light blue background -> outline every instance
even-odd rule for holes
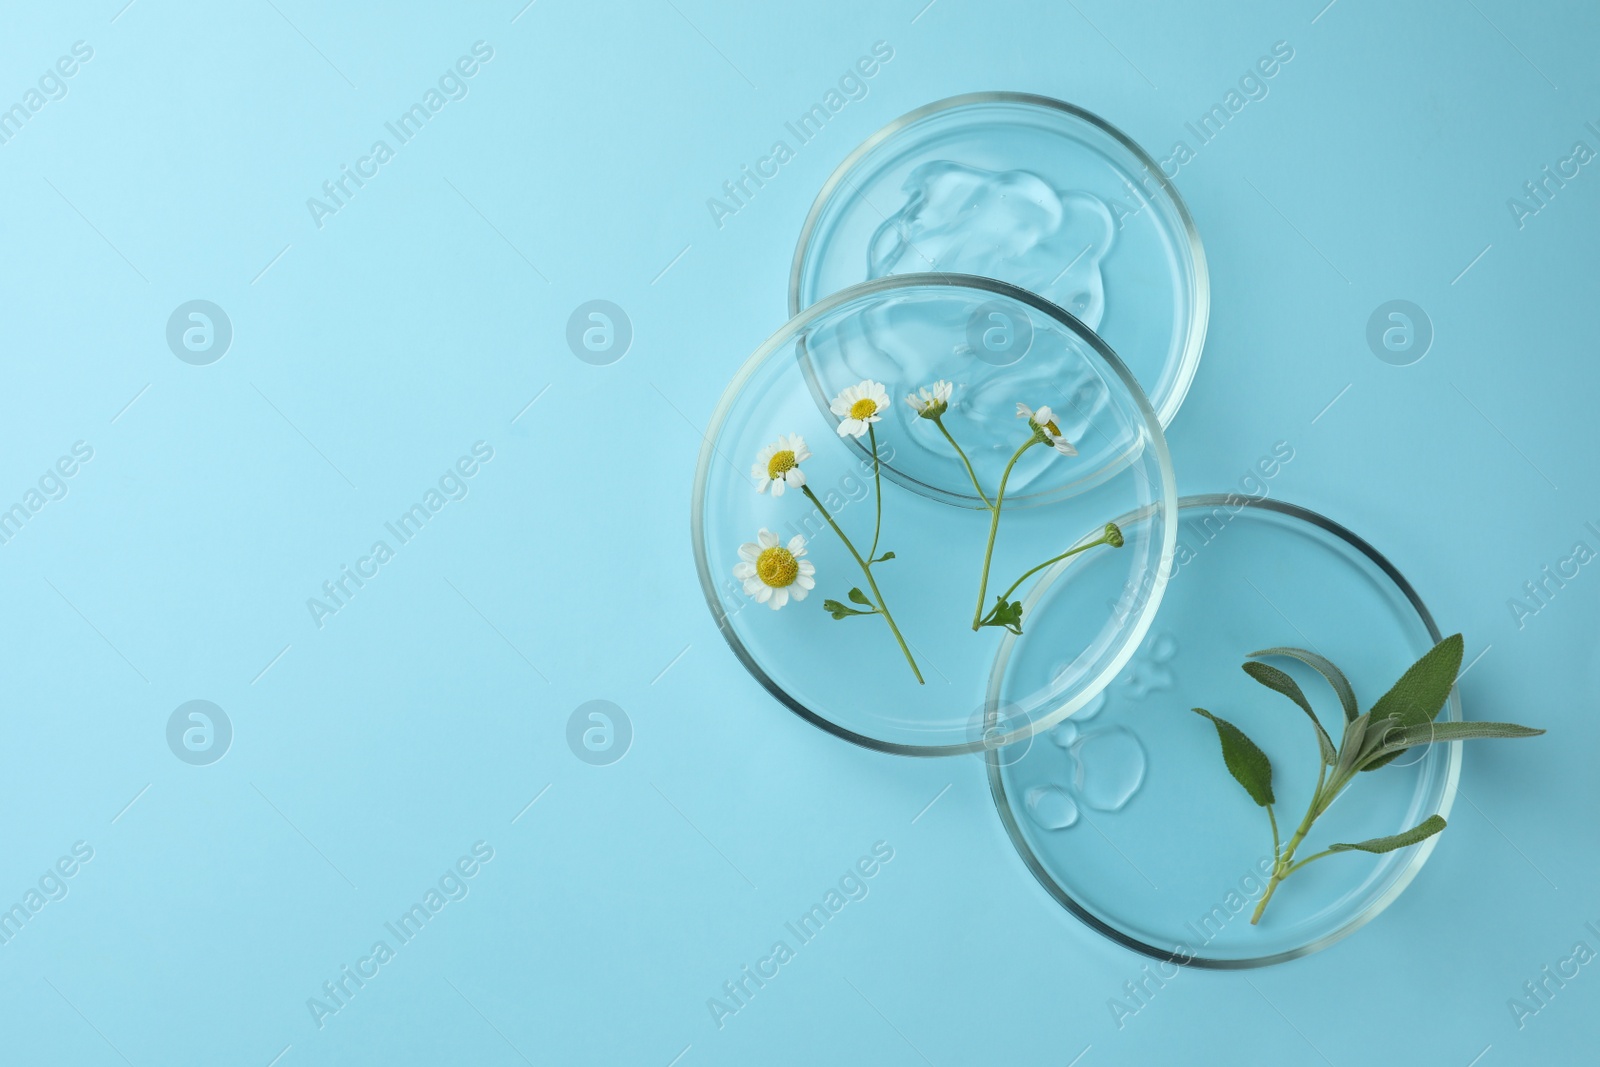
[[[758,8],[693,0],[340,9],[293,0],[222,5],[109,1],[11,7],[0,43],[0,106],[19,99],[79,39],[94,56],[1,150],[0,499],[10,505],[80,439],[95,456],[0,552],[5,707],[0,742],[0,899],[9,904],[80,839],[95,855],[0,953],[0,1021],[7,1062],[172,1064],[551,1063],[707,1064],[1574,1063],[1594,1057],[1600,970],[1587,966],[1519,1029],[1506,1002],[1595,933],[1599,575],[1585,570],[1520,627],[1506,603],[1600,524],[1592,427],[1600,171],[1591,163],[1520,229],[1506,202],[1580,140],[1600,149],[1600,9],[1494,0],[1231,4],[834,2]],[[1014,88],[1074,101],[1114,121],[1160,157],[1279,40],[1295,57],[1176,178],[1206,243],[1213,285],[1211,328],[1197,381],[1170,434],[1183,492],[1226,491],[1280,439],[1296,449],[1272,492],[1348,523],[1391,557],[1478,660],[1462,684],[1467,715],[1547,724],[1546,741],[1469,749],[1453,824],[1412,889],[1372,925],[1324,954],[1251,974],[1181,973],[1119,1030],[1107,1005],[1145,963],[1062,913],[1027,874],[999,827],[977,762],[896,760],[843,745],[781,710],[738,666],[709,620],[690,559],[687,498],[700,432],[732,370],[781,321],[792,246],[815,190],[851,146],[905,110],[957,92]],[[480,439],[495,458],[321,630],[304,604]],[[878,840],[895,859],[722,1030],[705,1006]],[[894,59],[735,216],[716,226],[705,204],[879,40]],[[478,840],[495,858],[320,1030],[305,1005]],[[304,204],[480,39],[495,56],[320,230]],[[575,359],[563,339],[570,312],[593,297],[624,306],[636,333],[626,358],[601,368]],[[235,727],[231,752],[208,768],[180,763],[164,740],[171,710],[196,697],[222,705]],[[1395,297],[1421,304],[1437,333],[1423,361],[1395,368],[1367,349],[1367,317]],[[167,316],[191,298],[226,308],[236,337],[220,363],[191,367],[166,348]],[[580,763],[564,741],[573,708],[612,699],[632,717],[633,749],[610,767]]]

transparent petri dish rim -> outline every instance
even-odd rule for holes
[[[887,141],[918,122],[938,114],[963,107],[994,104],[1030,106],[1060,113],[1096,128],[1113,139],[1136,160],[1167,197],[1181,225],[1192,263],[1191,299],[1194,310],[1172,385],[1165,396],[1149,398],[1163,430],[1171,424],[1187,395],[1197,371],[1208,326],[1210,296],[1208,267],[1200,236],[1184,200],[1157,161],[1121,129],[1094,113],[1056,98],[1021,92],[992,90],[957,95],[929,103],[903,115],[876,131],[849,153],[824,182],[803,223],[792,262],[788,290],[789,311],[792,317],[802,311],[802,289],[807,259],[824,215],[841,187],[846,184],[852,171]]]
[[[869,750],[916,757],[938,757],[986,753],[1051,728],[1088,703],[1116,677],[1138,649],[1152,623],[1173,570],[1176,549],[1178,500],[1175,474],[1163,430],[1141,386],[1113,350],[1071,314],[1034,293],[995,279],[968,275],[912,273],[861,282],[824,297],[795,316],[759,346],[738,369],[721,396],[704,433],[691,494],[691,537],[702,593],[721,634],[746,670],[787,709],[819,729]],[[1161,497],[1138,512],[1145,515],[1159,508],[1170,520],[1164,523],[1161,551],[1137,616],[1129,621],[1121,648],[1079,693],[1033,722],[1005,734],[987,734],[964,744],[920,745],[878,739],[841,726],[803,704],[775,681],[762,667],[734,631],[715,584],[706,550],[704,502],[711,466],[716,456],[715,442],[743,388],[774,353],[797,340],[810,325],[845,304],[873,294],[917,287],[965,288],[1011,298],[1059,320],[1084,338],[1128,391],[1152,430],[1149,444],[1160,471]],[[1008,649],[1012,638],[1008,633],[1000,649]],[[1040,577],[1041,584],[1051,579],[1053,570]]]

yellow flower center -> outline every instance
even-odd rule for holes
[[[787,472],[795,468],[797,464],[795,453],[791,450],[781,450],[774,453],[770,459],[767,468],[768,478],[774,480],[781,479]]]
[[[780,588],[791,585],[797,578],[799,571],[798,561],[788,549],[780,546],[774,546],[766,549],[760,553],[756,562],[757,575],[763,583],[771,587]]]
[[[862,398],[854,403],[849,410],[849,417],[859,420],[863,420],[875,414],[878,409],[876,402],[869,398]]]
[[[1053,419],[1045,424],[1045,428],[1052,436],[1059,437],[1061,433],[1059,426]]]

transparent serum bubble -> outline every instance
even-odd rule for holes
[[[1074,783],[1078,796],[1086,806],[1096,811],[1115,812],[1126,806],[1144,781],[1147,763],[1143,746],[1128,728],[1117,726],[1084,734],[1073,746],[1074,770]]]
[[[1174,673],[1170,665],[1178,650],[1177,641],[1168,631],[1152,635],[1136,655],[1117,682],[1135,699],[1143,699],[1154,691],[1171,688],[1174,681]]]
[[[1062,787],[1055,785],[1034,786],[1025,796],[1025,806],[1030,816],[1038,825],[1047,830],[1058,830],[1070,827],[1078,821],[1079,810],[1071,795]]]
[[[1034,787],[1025,794],[1025,806],[1032,820],[1045,829],[1055,830],[1068,828],[1078,821],[1080,806],[1095,811],[1113,813],[1125,808],[1144,782],[1148,760],[1143,746],[1131,729],[1120,725],[1081,727],[1080,722],[1097,716],[1107,702],[1102,692],[1074,716],[1055,726],[1047,736],[1062,751],[1067,765],[1058,772],[1051,783]]]

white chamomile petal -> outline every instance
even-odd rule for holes
[[[802,534],[795,534],[784,544],[772,530],[762,528],[757,535],[757,542],[740,546],[740,560],[733,568],[734,577],[741,580],[744,592],[757,602],[767,604],[775,610],[792,600],[799,601],[814,584],[815,569],[811,562],[799,559],[806,553],[806,540]],[[778,479],[773,481],[774,495],[782,493],[785,481]]]
[[[878,422],[890,403],[887,391],[882,384],[871,380],[864,380],[859,383],[845,388],[830,402],[830,411],[845,420],[839,428],[840,436],[862,436],[866,431],[868,424]]]
[[[811,457],[800,435],[781,434],[776,441],[763,447],[757,454],[756,461],[751,470],[751,476],[758,492],[765,492],[770,485],[774,496],[781,496],[784,484],[795,485],[804,484],[803,479],[797,483],[791,476],[798,471],[800,463]]]

